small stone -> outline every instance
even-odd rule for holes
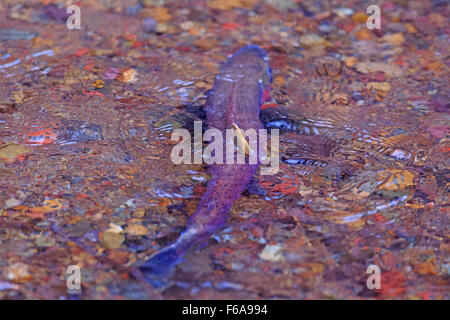
[[[379,72],[378,71],[375,75],[375,80],[379,82],[383,82],[386,81],[387,78],[386,77],[384,74],[385,73]]]
[[[128,235],[141,236],[146,235],[149,231],[145,226],[138,224],[134,224],[127,226],[127,228],[125,229],[125,233],[130,234]]]
[[[327,34],[331,32],[334,28],[330,24],[328,21],[323,21],[319,26],[318,28],[320,32]]]
[[[130,68],[122,72],[122,80],[123,82],[132,83],[137,81],[137,71],[134,69]]]
[[[142,0],[140,1],[143,6],[145,7],[149,7],[153,6],[158,2],[154,0]]]
[[[146,19],[145,17],[142,21],[143,30],[146,32],[151,33],[155,32],[157,27],[157,22],[155,19],[148,17]]]
[[[404,43],[404,37],[402,33],[393,33],[395,34],[384,35],[382,39],[392,45],[400,45]]]
[[[366,87],[369,90],[375,90],[379,91],[388,92],[391,88],[391,87],[388,82],[369,82]]]
[[[11,199],[6,200],[5,204],[4,209],[7,209],[15,207],[21,204],[21,201],[14,198],[9,198]]]
[[[142,9],[140,15],[146,17],[150,17],[154,19],[159,23],[164,23],[171,20],[172,16],[169,12],[167,8],[163,7],[157,7],[153,8],[146,8]]]
[[[125,202],[125,206],[131,208],[135,208],[136,206],[136,199],[132,198],[130,199]]]
[[[337,8],[332,11],[333,13],[340,17],[346,17],[352,15],[354,12],[354,10],[350,8]]]
[[[113,223],[110,223],[109,226],[110,228],[104,232],[110,233],[114,233],[119,234],[123,232],[123,231],[122,227]]]
[[[125,237],[123,234],[119,233],[111,232],[108,230],[102,234],[101,238],[101,242],[104,248],[109,249],[114,249],[119,248],[124,241],[125,241]]]
[[[195,24],[191,21],[188,21],[181,23],[180,26],[183,31],[189,31],[189,30],[194,28],[195,26]]]
[[[358,62],[355,67],[358,72],[366,74],[368,73],[377,72],[379,71],[384,73],[387,77],[397,77],[402,75],[402,73],[401,69],[397,66],[392,64],[388,64],[379,62]]]
[[[196,39],[194,43],[197,47],[203,50],[209,50],[215,47],[215,43],[213,41],[206,39]]]
[[[319,12],[314,15],[314,19],[317,20],[322,20],[327,18],[331,16],[331,12],[329,11],[322,11],[324,12]]]
[[[323,38],[316,34],[311,34],[313,33],[310,34],[302,35],[299,40],[302,45],[308,47],[319,45],[324,45],[327,41]]]
[[[167,24],[163,23],[158,23],[155,30],[157,34],[158,33],[163,33],[167,32],[169,28]]]
[[[146,212],[147,211],[143,208],[139,208],[135,210],[132,215],[133,215],[133,217],[137,218],[141,218],[145,216]]]
[[[23,263],[17,262],[5,268],[3,273],[6,279],[9,280],[19,282],[23,282],[28,280],[32,277],[31,276],[29,272],[29,266]]]
[[[296,5],[294,1],[292,0],[265,0],[267,1],[265,2],[281,11],[284,11],[295,8]]]
[[[432,105],[435,111],[440,112],[449,112],[450,108],[450,105],[447,98],[444,95],[440,95],[438,96],[432,100]]]
[[[259,255],[260,259],[275,262],[284,260],[284,256],[282,247],[279,245],[266,245],[262,252]]]

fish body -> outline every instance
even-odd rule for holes
[[[264,127],[260,120],[260,108],[263,102],[268,98],[269,86],[272,80],[271,73],[265,52],[257,46],[250,45],[244,47],[228,58],[221,68],[208,95],[204,108],[208,127],[220,130],[225,138],[225,130],[235,127],[242,130],[255,129],[257,132]],[[258,167],[259,161],[255,164],[213,164],[207,169],[212,177],[208,182],[206,191],[198,206],[197,210],[191,217],[186,229],[174,243],[158,252],[141,266],[141,270],[154,285],[158,286],[159,282],[158,277],[168,273],[194,245],[207,238],[222,228],[225,224],[230,210],[234,201],[238,199],[246,188]]]

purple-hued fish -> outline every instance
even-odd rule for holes
[[[231,128],[235,123],[242,131],[252,128],[256,130],[264,128],[259,118],[260,107],[264,101],[268,99],[269,86],[271,81],[271,70],[267,62],[267,56],[262,49],[254,45],[250,45],[240,49],[223,64],[206,101],[204,108],[209,128],[219,129],[225,138],[225,130]],[[197,210],[190,219],[186,229],[180,236],[176,242],[158,252],[143,264],[140,268],[152,284],[159,286],[161,275],[168,274],[192,246],[209,237],[223,227],[226,221],[233,202],[241,196],[241,192],[245,190],[257,168],[259,164],[212,164],[208,170],[213,176],[208,183],[206,192],[200,202]]]

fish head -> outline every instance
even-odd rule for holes
[[[240,49],[232,55],[224,67],[228,70],[228,75],[230,75],[230,79],[236,78],[235,79],[244,77],[246,82],[255,83],[259,83],[260,87],[260,104],[262,104],[270,99],[270,86],[273,80],[272,75],[272,71],[268,62],[268,57],[265,51],[258,46],[254,45],[249,45]]]

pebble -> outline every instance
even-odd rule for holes
[[[331,11],[340,17],[346,17],[352,15],[354,12],[354,10],[350,8],[338,8]]]
[[[259,255],[260,259],[269,261],[276,262],[284,260],[283,250],[281,246],[279,245],[266,245],[262,252]]]
[[[327,34],[331,32],[334,28],[330,24],[328,21],[323,21],[319,26],[318,28],[320,32]]]
[[[152,33],[156,31],[157,25],[158,24],[156,20],[152,18],[148,17],[142,20],[142,26],[144,31],[150,33]]]
[[[326,41],[325,39],[316,34],[310,33],[311,34],[302,35],[299,40],[301,44],[308,47],[311,46],[320,45],[325,43]]]
[[[16,199],[12,197],[13,198],[11,198],[7,200],[6,200],[5,204],[4,209],[7,209],[15,207],[21,204],[21,201]]]

